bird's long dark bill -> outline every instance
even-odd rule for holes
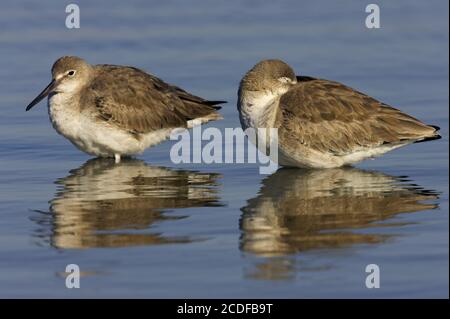
[[[55,85],[55,80],[52,80],[49,84],[34,100],[26,107],[26,111],[30,110],[33,106],[37,104],[49,94],[54,87]]]

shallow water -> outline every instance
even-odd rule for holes
[[[267,2],[199,1],[184,2],[167,1],[163,4],[137,1],[111,3],[80,1],[81,27],[78,31],[65,29],[65,5],[47,1],[3,1],[0,7],[0,90],[2,114],[0,118],[0,297],[379,297],[448,297],[448,211],[448,2],[377,1],[381,8],[381,30],[369,30],[364,27],[365,7],[360,1],[300,3],[296,1]],[[434,142],[416,144],[394,151],[378,159],[362,163],[353,168],[316,171],[281,169],[271,175],[260,175],[256,164],[223,165],[173,164],[168,154],[173,141],[162,144],[133,159],[114,165],[110,160],[95,160],[77,150],[51,128],[44,102],[26,114],[23,109],[50,80],[49,69],[56,58],[64,54],[78,55],[93,63],[112,63],[138,66],[188,90],[212,100],[225,99],[229,101],[221,111],[225,119],[207,126],[240,127],[235,107],[238,82],[245,71],[261,58],[278,57],[290,63],[299,73],[340,81],[403,110],[427,123],[440,126],[443,138]],[[66,264],[77,263],[82,272],[81,289],[66,289],[64,273]],[[374,263],[380,266],[381,289],[366,289],[365,266]]]

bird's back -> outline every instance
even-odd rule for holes
[[[123,129],[139,133],[146,133],[160,129],[182,127],[187,127],[187,121],[200,117],[216,114],[216,110],[220,108],[214,105],[222,102],[210,102],[187,92],[175,86],[166,83],[160,79],[136,68],[111,65],[97,65],[95,69],[96,75],[93,80],[82,95],[87,101],[81,104],[90,107],[97,112],[99,121],[106,121]]]
[[[280,106],[277,118],[277,124],[282,131],[282,136],[292,138],[297,137],[299,143],[316,151],[330,153],[336,155],[346,155],[365,148],[372,148],[385,144],[406,143],[438,138],[436,127],[426,125],[413,117],[364,94],[337,82],[325,80],[308,78],[307,80],[301,81],[280,98]]]

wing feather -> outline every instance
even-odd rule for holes
[[[361,149],[372,148],[387,143],[395,143],[419,140],[436,134],[435,128],[428,126],[399,110],[382,103],[364,94],[337,82],[325,80],[315,79],[316,80],[301,81],[280,98],[280,110],[277,117],[277,124],[280,130],[281,138],[289,139],[290,143],[294,141],[313,150],[330,153],[334,155],[345,155]]]
[[[136,134],[145,133],[165,128],[187,127],[187,121],[199,117],[209,116],[218,109],[208,101],[187,92],[175,86],[166,83],[160,79],[136,68],[110,65],[100,65],[95,67],[97,73],[94,80],[85,90],[81,97],[89,100],[81,105],[94,105],[99,120],[107,122],[118,127]]]

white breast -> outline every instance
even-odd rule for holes
[[[85,152],[97,156],[110,157],[116,154],[125,155],[132,155],[142,153],[146,148],[159,143],[167,139],[170,133],[169,129],[158,130],[144,135],[138,139],[128,132],[105,122],[99,122],[95,117],[95,111],[93,114],[88,108],[81,112],[78,109],[76,103],[71,97],[63,93],[59,93],[50,97],[48,103],[49,116],[53,126],[57,132],[71,141],[76,147]]]
[[[239,101],[240,117],[241,125],[244,130],[250,127],[258,128],[259,127],[267,127],[266,123],[263,123],[262,119],[264,114],[268,107],[272,105],[274,101],[278,96],[270,92],[245,92],[239,97]]]
[[[71,107],[72,103],[72,97],[62,93],[51,95],[48,100],[48,111],[51,122],[56,131],[65,137],[71,140],[76,138],[79,134],[81,128],[80,113],[76,108]]]

